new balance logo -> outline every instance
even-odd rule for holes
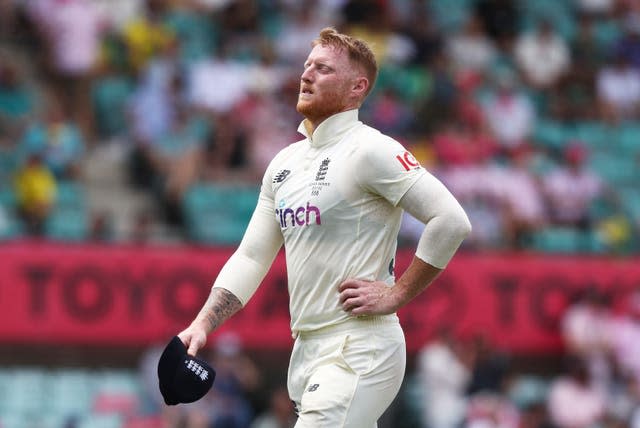
[[[319,384],[315,383],[317,384],[311,384],[307,390],[307,392],[314,392],[318,389],[319,385]]]
[[[286,169],[278,172],[273,179],[273,183],[280,183],[284,181],[289,175],[291,172],[292,171]]]

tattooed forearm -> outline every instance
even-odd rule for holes
[[[211,332],[218,328],[222,323],[242,308],[242,304],[238,298],[232,293],[225,289],[217,287],[212,288],[207,301],[200,312],[198,318],[206,322],[209,332]]]

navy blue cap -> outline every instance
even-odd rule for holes
[[[209,364],[202,360],[191,356],[187,354],[187,349],[178,336],[174,336],[165,348],[158,362],[158,369],[159,389],[167,405],[175,405],[181,403],[190,403],[199,400],[209,391],[213,384],[216,372]]]

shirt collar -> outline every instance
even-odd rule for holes
[[[312,147],[322,147],[339,141],[357,124],[361,123],[358,119],[358,109],[353,109],[335,114],[324,120],[313,132],[310,136],[305,125],[307,119],[303,120],[298,127],[298,132],[307,137]]]

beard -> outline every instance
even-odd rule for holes
[[[321,95],[315,94],[309,99],[303,99],[299,98],[295,109],[306,118],[312,122],[316,122],[321,121],[333,115],[342,111],[346,108],[346,101],[343,94],[339,91],[333,91]]]

